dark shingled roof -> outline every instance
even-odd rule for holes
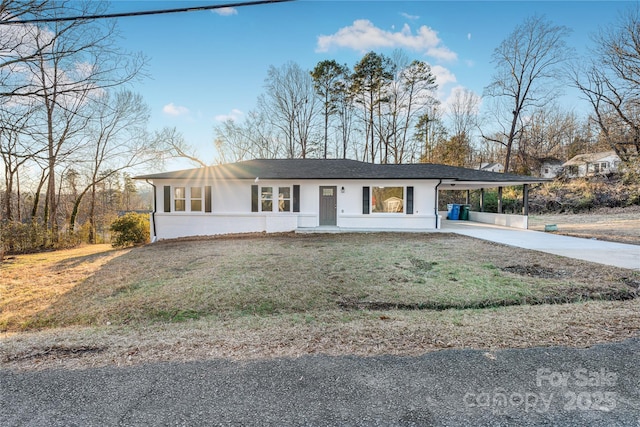
[[[234,163],[184,170],[138,176],[134,179],[251,179],[257,178],[278,180],[345,179],[448,179],[460,181],[527,183],[543,182],[548,180],[527,176],[499,173],[444,165],[423,163],[405,164],[374,164],[352,160],[342,159],[257,159]]]

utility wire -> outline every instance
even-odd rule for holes
[[[0,21],[0,25],[26,24],[31,23],[58,22],[82,20],[89,20],[111,18],[129,17],[164,14],[212,10],[224,8],[231,8],[248,6],[275,3],[295,1],[296,0],[259,0],[253,1],[213,5],[197,6],[181,8],[157,10],[103,14],[80,16],[41,18],[13,20]]]

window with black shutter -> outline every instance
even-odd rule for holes
[[[204,199],[205,208],[205,212],[207,213],[211,213],[212,211],[212,187],[210,186],[205,186],[205,192],[204,196],[205,200]]]
[[[406,214],[413,214],[414,212],[414,206],[413,208],[414,202],[414,187],[410,186],[407,187],[406,196],[407,200],[406,201],[407,206],[406,210]]]
[[[258,185],[252,185],[251,188],[251,212],[259,212],[259,190]]]
[[[171,186],[164,186],[164,212],[171,212]]]
[[[363,186],[362,199],[362,213],[365,214],[369,214],[370,212],[370,187],[366,186],[364,188]]]
[[[294,185],[293,188],[293,212],[300,212],[300,185]]]

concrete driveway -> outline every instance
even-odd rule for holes
[[[442,220],[441,232],[450,232],[517,247],[544,252],[576,259],[640,271],[640,245],[634,245],[602,241],[593,239],[585,239],[529,230],[525,230],[467,221],[458,221]]]

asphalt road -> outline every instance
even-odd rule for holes
[[[27,372],[0,371],[0,425],[5,426],[177,426],[206,425],[239,426],[403,426],[640,426],[640,337],[620,343],[596,346],[588,349],[544,348],[500,351],[490,354],[481,351],[447,350],[416,357],[340,357],[316,356],[243,362],[220,360],[184,364],[168,363],[121,368],[111,367],[72,371],[54,370]]]

